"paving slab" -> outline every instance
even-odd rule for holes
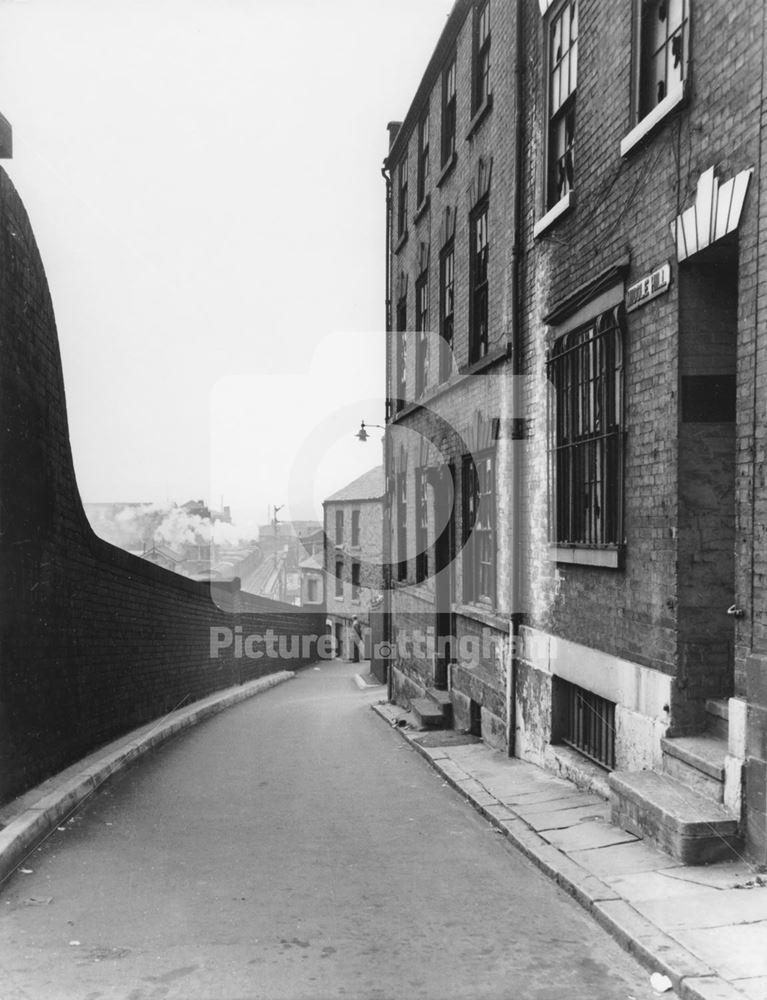
[[[734,985],[741,991],[751,1000],[767,1000],[767,976],[761,976],[752,978],[735,980]]]
[[[720,975],[729,980],[767,976],[767,922],[729,926],[726,931],[721,928],[688,929],[682,928],[673,931],[673,937],[689,950],[701,955],[705,955],[710,965],[714,967]]]
[[[598,851],[580,850],[570,852],[573,859],[599,877],[604,878],[625,874],[635,874],[647,871],[657,871],[666,868],[678,868],[678,862],[641,841],[605,847]]]
[[[744,994],[740,988],[729,983],[717,975],[702,978],[690,977],[683,982],[681,991],[683,999],[691,995],[697,1000],[744,1000]],[[767,1000],[767,994],[758,995],[758,1000]]]
[[[719,862],[714,865],[696,866],[682,866],[676,865],[672,871],[667,872],[668,877],[675,878],[687,882],[719,889],[733,888],[753,881],[755,877],[753,869],[744,861],[734,861],[732,862]]]
[[[604,880],[622,897],[633,903],[640,901],[682,899],[692,896],[700,900],[705,893],[706,905],[714,906],[720,890],[668,877],[673,868],[666,871],[646,871],[640,874],[605,876]]]
[[[560,830],[550,830],[546,832],[545,836],[548,841],[565,852],[584,851],[612,846],[619,844],[636,842],[639,838],[607,822],[591,821],[585,821],[576,826]]]
[[[609,804],[601,797],[573,791],[571,786],[567,795],[558,791],[548,790],[520,795],[510,804],[519,813],[523,815],[525,811],[536,812],[555,811],[586,806],[605,807],[609,808]]]
[[[610,815],[610,807],[604,804],[598,806],[588,805],[560,810],[556,810],[528,812],[518,807],[519,813],[533,828],[540,831],[570,828],[592,820],[597,820],[604,823],[609,823]]]
[[[767,889],[743,890],[732,889],[716,890],[698,887],[697,891],[686,896],[663,900],[633,901],[633,905],[643,914],[663,928],[702,928],[725,927],[767,920]],[[764,948],[767,952],[767,934],[764,943]]]

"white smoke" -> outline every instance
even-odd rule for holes
[[[202,545],[211,544],[231,548],[245,548],[253,546],[253,534],[231,523],[193,513],[183,507],[157,504],[125,505],[106,513],[102,508],[95,517],[94,512],[86,503],[86,510],[95,532],[101,537],[115,545],[133,551],[142,551],[154,545],[164,545],[180,553],[188,545]]]

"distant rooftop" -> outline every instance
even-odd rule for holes
[[[326,499],[325,503],[329,502],[382,499],[385,492],[385,482],[383,465],[381,465],[368,471]]]

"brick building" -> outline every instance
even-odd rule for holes
[[[334,636],[339,655],[356,660],[353,622],[358,619],[364,646],[359,651],[360,658],[370,658],[370,606],[380,599],[383,588],[383,508],[384,480],[383,467],[379,466],[359,477],[323,502],[325,543],[324,560],[326,624],[330,634]]]
[[[760,294],[761,97],[765,73],[763,11],[742,1],[727,6],[683,0],[626,0],[606,15],[597,0],[460,0],[454,6],[405,120],[389,129],[390,214],[387,474],[392,546],[392,639],[421,626],[428,638],[416,656],[400,642],[391,668],[393,697],[413,702],[433,688],[447,688],[456,726],[473,729],[498,746],[612,795],[616,820],[655,837],[678,856],[708,858],[733,836],[736,823],[752,856],[767,861],[767,645],[764,605],[765,442],[764,299]],[[712,837],[674,840],[664,822],[676,793],[693,809],[707,809]],[[461,638],[482,629],[490,640],[469,651]],[[440,635],[456,640],[441,658]]]

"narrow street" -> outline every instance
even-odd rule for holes
[[[0,893],[0,999],[7,1000],[284,1000],[430,998],[553,1000],[646,1000],[653,995],[648,973],[627,956],[575,903],[522,858],[369,709],[384,696],[384,688],[358,689],[352,680],[357,666],[328,663],[223,713],[170,742],[118,776],[31,857]]]

